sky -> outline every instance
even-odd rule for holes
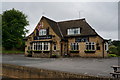
[[[32,32],[43,15],[55,21],[76,20],[74,19],[85,18],[86,20],[97,33],[105,39],[119,40],[118,39],[118,2],[4,2],[6,1],[2,2],[2,12],[1,10],[0,14],[4,11],[9,10],[13,8],[14,8],[21,11],[28,16],[27,20],[29,21],[29,26],[27,26],[27,28],[29,31],[28,35]]]

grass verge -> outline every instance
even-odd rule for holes
[[[24,51],[20,51],[14,50],[15,51],[11,50],[3,50],[2,53],[5,54],[24,54]]]

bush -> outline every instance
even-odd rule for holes
[[[57,55],[56,54],[52,54],[51,57],[52,58],[57,58]]]
[[[112,57],[118,57],[118,55],[114,54],[110,54],[107,56]]]
[[[120,56],[118,53],[119,53],[118,49],[119,51],[118,47],[117,47],[113,45],[112,44],[109,48],[109,51],[108,52],[113,55],[114,54],[118,56],[119,55]]]

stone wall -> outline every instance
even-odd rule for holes
[[[76,74],[65,72],[56,71],[43,69],[39,69],[30,67],[21,66],[8,64],[3,64],[2,67],[2,72],[3,76],[5,76],[15,78],[88,78],[99,79],[104,80],[102,79],[109,80],[109,78],[101,77],[87,76],[89,75]]]
[[[98,36],[92,36],[90,37],[89,38],[89,42],[95,42],[95,47],[95,52],[91,53],[93,52],[89,53],[85,53],[86,47],[86,42],[80,42],[78,43],[79,47],[79,52],[77,53],[70,53],[69,51],[70,55],[73,57],[74,56],[87,57],[103,57],[103,49],[104,51],[104,57],[108,57],[108,55],[107,50],[106,52],[103,48],[103,39],[102,39]],[[69,38],[68,41],[68,48],[70,52],[71,49],[71,43],[74,43],[75,42],[75,38]],[[96,47],[97,48],[96,44],[99,44],[100,48],[100,50],[97,50]]]

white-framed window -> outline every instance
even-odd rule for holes
[[[28,50],[32,50],[32,45],[30,45],[29,47],[28,45]]]
[[[45,29],[40,29],[39,33],[40,37],[42,35],[46,35],[47,34],[47,30]]]
[[[32,50],[34,50],[34,42],[32,45]]]
[[[45,42],[44,45],[44,50],[48,50],[48,42]]]
[[[78,43],[71,43],[71,50],[79,50],[79,46]]]
[[[95,42],[86,42],[86,50],[95,50]]]
[[[35,48],[37,51],[37,44],[36,42]]]
[[[34,50],[36,50],[36,43],[34,43],[33,46],[34,46]]]
[[[108,43],[106,41],[105,46],[105,50],[108,51]]]
[[[80,28],[74,28],[72,29],[67,29],[67,34],[69,35],[73,35],[80,34]]]
[[[38,50],[42,50],[42,43],[39,43],[40,47],[40,49]]]
[[[33,50],[50,50],[50,43],[48,42],[35,42],[37,43],[33,43]]]

